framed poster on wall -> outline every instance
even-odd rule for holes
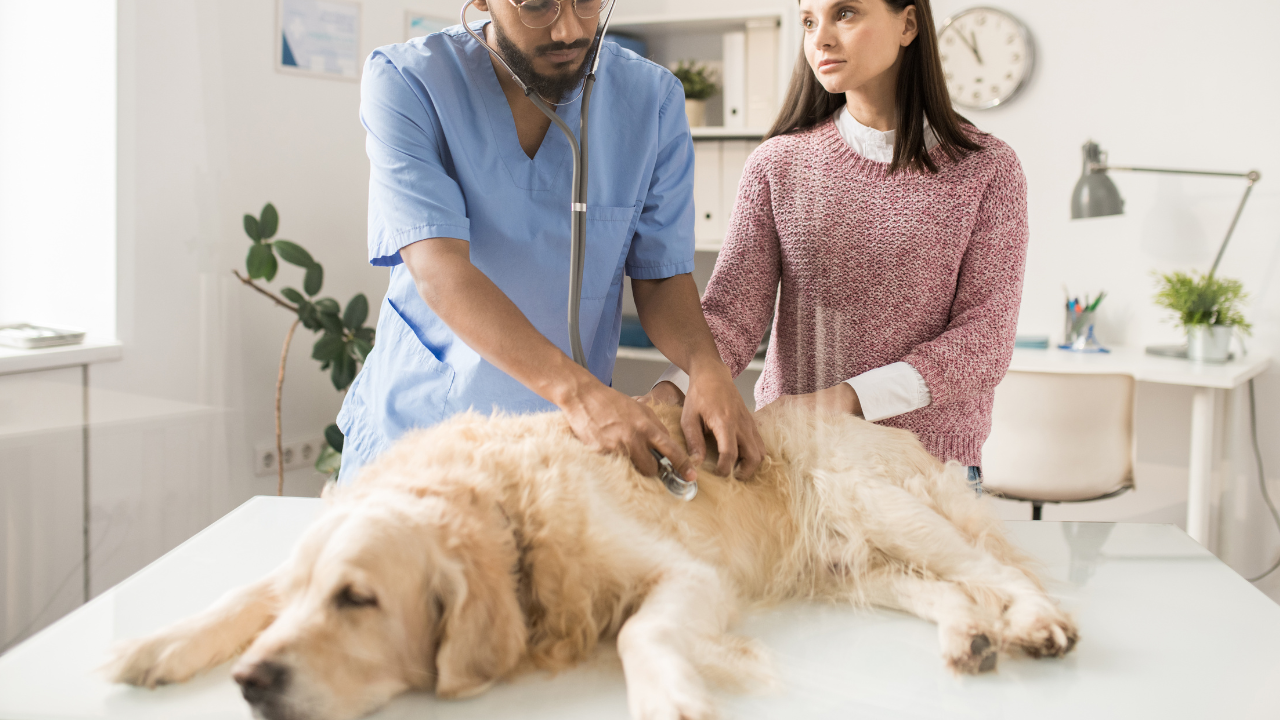
[[[451,20],[412,11],[405,11],[405,41],[433,33],[458,24],[458,19]]]
[[[326,78],[358,81],[362,62],[360,47],[361,15],[361,4],[352,0],[278,0],[276,69],[282,72]]]

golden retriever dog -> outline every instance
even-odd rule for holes
[[[938,624],[944,662],[958,673],[994,670],[999,652],[1061,657],[1074,646],[1078,634],[1071,619],[1051,601],[988,507],[967,484],[963,467],[934,460],[912,434],[853,418],[782,408],[756,414],[769,456],[748,483],[714,475],[714,451],[699,472],[700,493],[689,503],[673,498],[658,480],[639,474],[625,457],[597,454],[577,440],[560,414],[486,417],[471,413],[405,436],[349,485],[326,493],[327,508],[279,569],[253,585],[232,591],[203,613],[118,647],[107,669],[114,680],[144,686],[181,682],[242,652],[232,674],[257,715],[272,720],[343,720],[367,714],[406,690],[433,690],[439,698],[466,698],[525,668],[564,669],[591,655],[601,639],[616,638],[633,718],[697,720],[715,715],[708,683],[757,684],[770,676],[767,658],[756,645],[727,631],[741,608],[800,597],[901,609]],[[681,438],[678,407],[656,407],[674,437]]]

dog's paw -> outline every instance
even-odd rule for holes
[[[1039,608],[1034,612],[1020,612],[1016,605],[1006,614],[1007,626],[1005,637],[1007,648],[1035,658],[1048,657],[1062,657],[1074,649],[1079,637],[1078,630],[1073,620],[1057,607],[1046,603],[1046,607]]]
[[[193,650],[193,643],[185,636],[167,633],[166,632],[118,644],[112,651],[112,657],[101,669],[110,681],[155,689],[159,685],[184,682],[204,668],[204,664]]]
[[[642,698],[637,698],[632,701],[631,713],[633,720],[714,720],[717,716],[716,708],[710,697],[704,692],[685,692],[686,689],[674,688],[667,692],[654,693]]]
[[[988,629],[972,627],[943,633],[944,656],[948,667],[954,672],[962,674],[978,674],[993,671],[997,668],[999,645],[995,633]]]

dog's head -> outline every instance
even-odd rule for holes
[[[243,654],[232,673],[257,715],[271,720],[343,720],[366,714],[406,689],[433,689],[441,697],[462,697],[480,692],[515,667],[525,650],[526,630],[516,594],[514,542],[501,511],[472,497],[461,500],[388,491],[333,507],[305,536],[275,583],[279,612]]]

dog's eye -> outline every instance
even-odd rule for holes
[[[334,597],[334,604],[339,608],[374,607],[378,607],[378,602],[376,597],[371,595],[361,595],[354,591],[352,587],[349,585],[342,588]]]

